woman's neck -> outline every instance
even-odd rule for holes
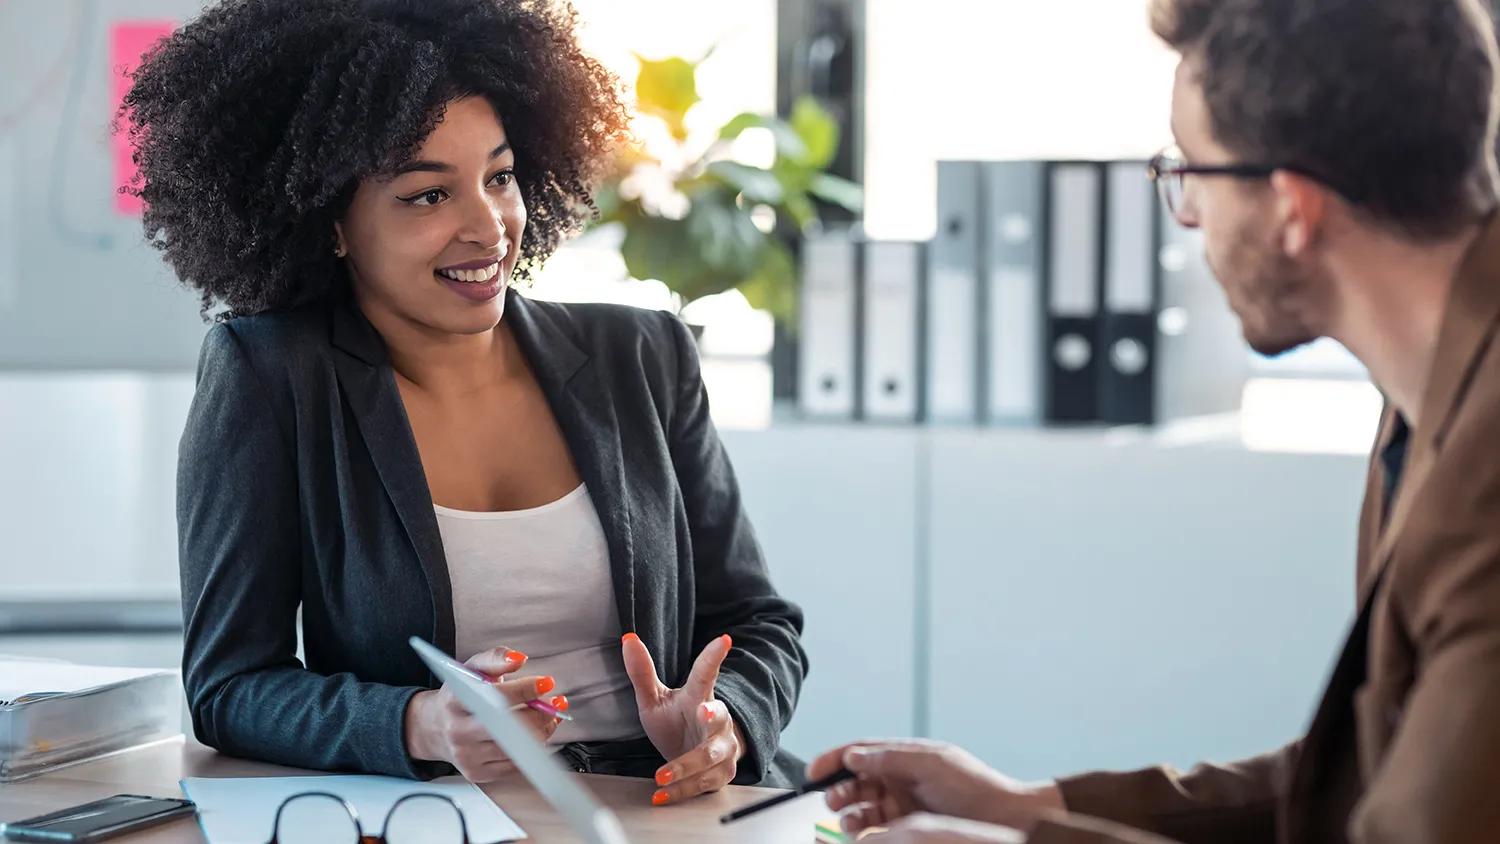
[[[399,379],[425,393],[440,397],[462,397],[503,385],[525,370],[525,362],[513,333],[503,319],[491,330],[475,334],[456,334],[439,331],[389,313],[370,313],[366,315],[384,340],[392,366]]]

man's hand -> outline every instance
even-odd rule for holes
[[[1063,808],[1062,796],[1054,784],[1026,785],[994,771],[960,748],[940,742],[914,741],[856,743],[827,752],[811,762],[807,778],[816,780],[846,767],[858,777],[835,786],[826,794],[829,808],[843,813],[844,830],[853,834],[874,826],[887,826],[913,814],[928,813],[992,824],[1029,832],[1044,811]]]
[[[718,791],[733,779],[745,750],[743,738],[724,704],[713,696],[720,667],[732,647],[729,635],[713,640],[698,657],[683,688],[669,689],[658,679],[652,658],[643,642],[633,633],[625,635],[622,645],[625,668],[633,684],[643,729],[658,751],[670,762],[657,771],[656,782],[661,788],[653,794],[654,805],[680,802],[698,794]]]

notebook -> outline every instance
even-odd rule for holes
[[[11,706],[36,700],[89,691],[171,672],[164,669],[101,667],[61,662],[0,657],[0,706]]]
[[[182,685],[176,669],[123,668],[81,665],[60,661],[0,656],[0,783],[10,783],[122,751],[149,745],[181,736]]]

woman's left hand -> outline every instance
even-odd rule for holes
[[[735,777],[738,761],[744,756],[744,741],[726,706],[713,695],[720,667],[731,648],[731,638],[725,634],[707,645],[696,661],[683,688],[671,689],[659,681],[650,652],[634,633],[625,636],[622,644],[625,668],[633,684],[642,725],[656,749],[670,762],[658,770],[655,780],[660,788],[653,795],[653,804],[678,803],[696,795],[720,790]]]

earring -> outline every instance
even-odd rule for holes
[[[342,258],[346,256],[347,252],[343,245],[337,245],[334,251],[335,257]]]

